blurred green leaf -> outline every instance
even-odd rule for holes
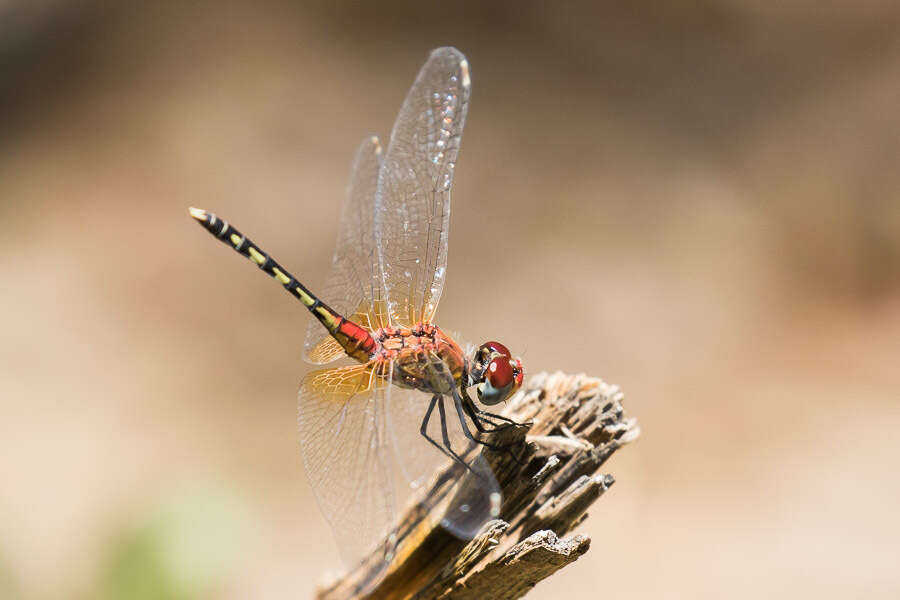
[[[178,497],[155,510],[140,524],[120,533],[112,545],[109,559],[91,596],[113,600],[186,600],[214,596],[214,591],[225,586],[229,569],[240,548],[245,513],[233,493],[220,487],[204,487]]]

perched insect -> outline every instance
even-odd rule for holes
[[[488,341],[467,355],[455,341],[432,322],[443,289],[447,259],[451,184],[470,93],[469,65],[462,53],[450,47],[434,50],[417,77],[398,115],[385,154],[376,136],[365,139],[357,151],[330,275],[321,300],[237,229],[212,213],[192,208],[191,215],[213,235],[258,265],[308,308],[319,323],[311,322],[306,339],[307,358],[317,365],[348,357],[357,364],[310,372],[303,380],[299,394],[300,441],[305,468],[324,515],[332,526],[345,559],[351,561],[374,548],[381,548],[388,563],[398,538],[391,530],[395,509],[393,464],[398,463],[407,480],[416,485],[446,455],[465,467],[481,491],[484,503],[451,507],[441,523],[459,536],[472,536],[485,521],[499,513],[500,493],[492,472],[472,449],[487,444],[479,435],[514,425],[514,421],[481,409],[467,392],[474,385],[480,404],[491,406],[507,400],[523,383],[523,366],[501,342]]]

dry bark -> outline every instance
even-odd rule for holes
[[[587,517],[587,509],[615,482],[612,476],[597,471],[617,449],[639,437],[637,420],[626,417],[622,406],[623,394],[618,387],[584,375],[574,375],[538,373],[509,403],[503,414],[525,424],[493,435],[485,440],[511,448],[512,452],[501,452],[485,449],[483,455],[492,468],[503,491],[499,518],[487,523],[473,540],[463,542],[435,524],[436,498],[452,500],[466,492],[454,486],[460,475],[451,464],[437,473],[401,516],[397,527],[399,546],[385,574],[374,576],[383,566],[376,553],[339,579],[319,588],[317,595],[320,600],[411,598],[418,600],[443,599],[511,600],[522,597],[538,582],[574,561],[589,549],[590,539],[580,534],[561,539]]]

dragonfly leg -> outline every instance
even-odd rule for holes
[[[447,456],[463,465],[466,469],[475,474],[466,462],[461,459],[456,453],[452,451],[446,426],[446,418],[443,403],[443,397],[439,394],[433,395],[421,425],[420,430],[421,435],[430,443]],[[443,446],[427,434],[427,427],[436,404],[438,405],[439,409],[441,423],[442,435],[445,446]]]
[[[505,423],[505,426],[500,427],[504,429],[509,426],[516,426],[523,425],[523,423],[518,422],[505,416],[481,410],[476,408],[476,412],[479,416],[486,417],[499,420]]]
[[[502,431],[511,427],[523,425],[514,420],[478,409],[474,403],[466,390],[461,390],[463,406],[478,431],[482,433],[492,433]],[[504,422],[499,425],[488,420],[488,418],[495,418]],[[491,425],[491,428],[486,427],[485,423]]]
[[[481,445],[496,451],[502,451],[509,455],[516,463],[521,463],[519,459],[512,451],[509,446],[501,446],[496,444],[492,444],[476,438],[474,436],[469,429],[464,415],[468,415],[472,421],[479,433],[489,433],[497,429],[488,430],[484,428],[472,406],[467,406],[461,397],[459,393],[454,390],[454,401],[457,412],[463,431],[467,438],[473,442]]]

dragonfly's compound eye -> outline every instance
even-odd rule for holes
[[[512,361],[513,366],[514,378],[514,388],[513,392],[517,391],[522,384],[524,376],[524,370],[520,359],[518,357]]]
[[[508,358],[503,357],[492,360],[489,364],[486,373],[486,378],[494,388],[500,389],[506,387],[512,383],[514,378],[513,369]]]
[[[481,345],[479,349],[480,353],[481,352],[487,351],[488,354],[497,353],[502,355],[508,358],[512,358],[511,354],[506,346],[496,341],[488,341]]]
[[[511,354],[505,345],[495,341],[489,341],[484,343],[479,347],[474,356],[474,364],[475,380],[480,382],[487,373],[487,369],[492,359],[499,357],[511,358]]]
[[[494,405],[506,400],[518,389],[521,384],[523,375],[519,359],[514,361],[505,356],[498,356],[490,361],[485,371],[484,382],[478,385],[477,390],[480,402],[487,405]]]

